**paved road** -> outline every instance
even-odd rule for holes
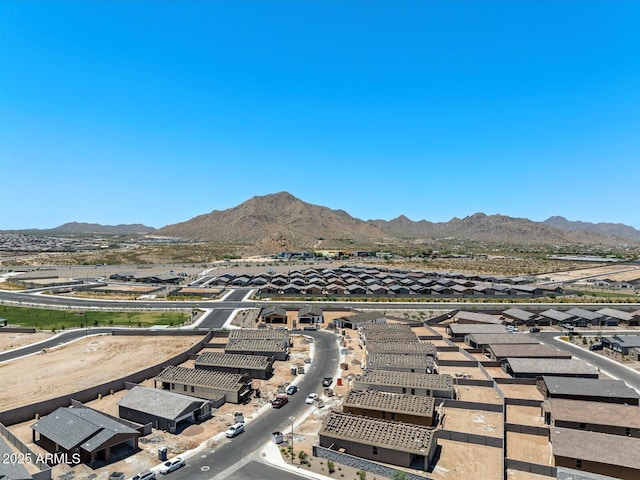
[[[640,372],[634,371],[617,362],[612,361],[596,352],[593,352],[554,338],[560,336],[561,332],[553,332],[543,331],[532,335],[540,340],[541,342],[554,345],[559,348],[570,351],[574,357],[585,361],[597,367],[604,373],[615,378],[622,380],[630,386],[640,392]],[[587,330],[583,332],[577,331],[573,333],[581,333],[587,335],[595,335],[594,331]],[[619,331],[618,333],[638,334],[637,330],[631,331]],[[612,334],[614,332],[606,332]]]
[[[290,415],[300,419],[304,413],[313,410],[313,406],[305,404],[305,397],[312,392],[322,393],[321,379],[325,376],[334,376],[338,368],[339,350],[336,335],[325,331],[306,332],[314,339],[315,358],[307,374],[304,375],[298,384],[299,392],[291,396],[288,403],[279,409],[268,408],[267,412],[247,424],[245,432],[237,437],[229,440],[225,440],[213,449],[201,453],[206,457],[196,455],[187,461],[187,466],[171,474],[171,480],[207,480],[212,479],[219,480],[243,478],[235,475],[235,471],[252,459],[251,454],[270,441],[272,431],[289,432],[291,428]],[[248,472],[253,472],[254,467],[250,465]]]

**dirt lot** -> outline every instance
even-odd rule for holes
[[[575,280],[579,278],[588,277],[605,277],[617,281],[621,281],[632,280],[640,277],[640,267],[631,267],[628,265],[607,265],[603,266],[570,271],[558,272],[543,275],[554,282]]]
[[[446,351],[442,352],[438,352],[437,357],[441,360],[464,360],[468,361],[471,360],[462,353],[463,352],[457,351],[455,352],[451,351]]]
[[[544,419],[541,415],[541,408],[539,407],[520,406],[514,405],[508,405],[506,408],[506,421],[509,423],[524,425],[539,426],[545,426]]]
[[[178,435],[154,429],[152,434],[140,439],[139,444],[141,451],[136,454],[102,468],[94,470],[84,466],[74,467],[75,478],[88,478],[92,475],[96,475],[95,480],[106,480],[110,471],[123,471],[129,477],[140,471],[157,464],[157,447],[167,446],[169,456],[175,456],[204,443],[208,449],[228,441],[225,437],[218,441],[212,440],[216,435],[227,430],[235,421],[235,412],[242,412],[246,420],[254,418],[262,407],[271,408],[267,403],[277,394],[278,386],[288,385],[295,378],[290,371],[291,361],[274,363],[274,376],[267,381],[263,380],[254,380],[254,386],[259,386],[262,392],[262,397],[258,399],[254,398],[248,405],[225,404],[215,412],[213,418],[199,424],[188,425]],[[87,406],[117,416],[118,412],[118,402],[126,394],[126,389],[88,403]],[[304,363],[304,359],[309,357],[309,345],[303,336],[294,336],[291,357],[294,363]],[[10,427],[11,431],[34,450],[44,453],[37,445],[31,443],[31,425],[34,421],[30,421]],[[54,467],[54,476],[63,474],[72,469],[61,465]],[[318,432],[319,426],[312,416],[307,430],[312,431],[314,426]],[[188,361],[180,365],[186,367],[192,367],[194,362]],[[153,380],[149,379],[141,385],[153,386]],[[333,405],[333,401],[327,400],[327,406]],[[317,441],[317,435],[312,440]],[[188,337],[197,339],[200,337]],[[328,411],[327,407],[322,411]]]
[[[50,332],[39,332],[30,334],[28,333],[20,333],[2,332],[0,329],[0,352],[2,352],[10,350],[51,338],[54,334]]]
[[[502,413],[475,410],[452,408],[444,408],[444,419],[443,428],[449,430],[502,438],[503,434],[503,418]]]
[[[469,367],[447,366],[438,366],[438,374],[448,374],[456,378],[461,377],[486,380],[487,379],[483,372],[477,367]]]
[[[552,456],[551,455],[551,449],[548,437],[544,436],[531,435],[512,432],[507,432],[507,449],[506,456],[509,458],[529,462],[544,465],[551,465]]]
[[[506,480],[547,480],[554,479],[557,477],[550,477],[536,474],[528,472],[518,471],[520,470],[507,469],[507,475]]]
[[[439,439],[438,443],[441,448],[440,457],[434,470],[427,475],[435,480],[450,480],[468,479],[499,480],[503,479],[503,462],[502,449],[480,445],[469,444]]]
[[[492,403],[501,404],[502,400],[496,391],[491,387],[470,386],[464,385],[459,385],[456,387],[457,391],[457,399],[460,400],[473,402]]]
[[[543,396],[537,388],[536,385],[528,385],[506,384],[497,384],[506,397],[511,398],[525,399],[538,400],[542,400],[545,398]]]
[[[0,375],[3,379],[4,392],[0,408],[4,410],[73,392],[118,378],[124,375],[144,369],[184,351],[199,341],[201,336],[176,336],[140,337],[101,335],[83,338],[75,342],[34,355],[0,365]],[[29,373],[25,379],[25,372]]]
[[[485,367],[485,368],[491,377],[495,379],[496,378],[511,378],[511,376],[507,373],[500,367]]]

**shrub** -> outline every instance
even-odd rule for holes
[[[333,461],[329,460],[328,459],[327,464],[328,471],[330,474],[335,472],[335,465]]]

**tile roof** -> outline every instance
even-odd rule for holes
[[[433,343],[417,341],[408,342],[392,341],[386,341],[368,340],[366,347],[368,353],[393,353],[418,354],[435,356],[436,352],[436,349]]]
[[[343,402],[343,409],[351,406],[383,411],[433,417],[433,413],[435,402],[434,397],[422,395],[398,394],[382,392],[377,390],[368,389],[363,391],[357,390],[350,390]]]
[[[433,429],[406,423],[374,419],[334,411],[329,413],[318,435],[343,439],[364,444],[423,455],[428,455],[431,450],[432,443],[435,442]]]
[[[383,367],[414,368],[433,368],[434,364],[434,360],[431,356],[412,354],[397,354],[371,353],[366,356],[366,361],[367,367],[373,369]]]
[[[206,352],[199,355],[195,362],[195,367],[202,366],[232,367],[239,368],[264,369],[268,368],[273,362],[272,357],[258,355],[236,354],[231,354],[215,352]]]
[[[550,411],[554,420],[601,425],[608,425],[629,428],[640,429],[640,407],[636,405],[630,405],[613,403],[584,401],[556,398],[550,398],[545,401],[546,406]]]
[[[257,339],[266,340],[272,340],[276,339],[281,340],[289,340],[290,336],[289,330],[285,329],[273,329],[269,328],[257,329],[246,329],[234,329],[229,332],[228,340],[243,339],[249,339],[253,340]]]
[[[283,352],[287,350],[288,346],[288,341],[282,340],[236,339],[238,340],[229,340],[225,350],[234,351],[261,352]]]
[[[362,374],[356,376],[354,381],[360,381],[369,384],[375,385],[398,386],[410,388],[418,388],[446,390],[453,388],[452,376],[448,375],[428,374],[392,371],[376,369],[365,369]]]
[[[234,391],[238,389],[240,384],[243,384],[251,380],[247,375],[230,373],[217,371],[201,370],[175,366],[168,367],[154,379],[159,382],[176,383],[187,385],[209,387],[224,390],[229,390]]]
[[[628,437],[581,430],[553,427],[550,431],[553,455],[562,457],[579,459],[601,464],[620,466],[640,471],[640,438]]]

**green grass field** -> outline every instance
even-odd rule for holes
[[[165,325],[176,326],[189,319],[189,315],[177,312],[115,312],[93,311],[71,311],[8,306],[2,305],[0,309],[0,317],[7,319],[9,324],[35,328],[39,330],[60,330],[90,326],[118,326],[147,327],[157,325]]]

